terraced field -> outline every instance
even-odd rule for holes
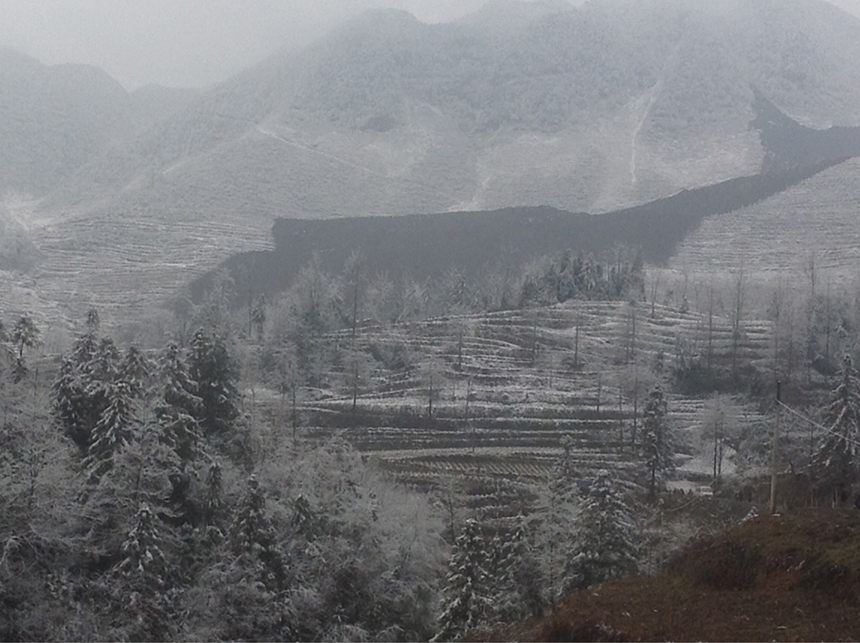
[[[79,320],[90,307],[97,307],[110,320],[111,311],[117,311],[122,319],[137,319],[151,314],[154,305],[162,305],[174,297],[202,265],[213,265],[228,255],[224,242],[227,238],[231,247],[253,250],[267,249],[271,245],[269,223],[222,219],[207,219],[202,216],[174,218],[173,210],[156,215],[145,206],[140,206],[148,212],[146,216],[129,215],[119,219],[111,215],[71,217],[41,227],[34,232],[44,260],[34,278],[42,298],[57,303]]]
[[[856,278],[860,258],[860,189],[856,180],[860,169],[860,159],[852,159],[822,172],[783,192],[751,206],[727,214],[706,218],[699,229],[681,243],[669,266],[676,268],[685,267],[692,272],[714,274],[724,273],[742,267],[749,273],[800,272],[813,253],[819,270],[829,271],[836,279]]]
[[[466,488],[484,488],[488,479],[517,495],[527,484],[546,482],[561,451],[560,438],[566,434],[574,440],[574,461],[583,478],[607,467],[633,481],[638,461],[630,444],[634,404],[629,389],[624,389],[624,373],[634,364],[653,366],[662,361],[667,372],[681,349],[702,360],[707,342],[707,320],[699,315],[657,305],[652,316],[650,306],[636,305],[635,342],[632,333],[633,306],[624,302],[571,302],[549,308],[443,318],[385,328],[370,326],[358,329],[356,343],[364,351],[396,350],[411,356],[411,368],[392,374],[378,367],[361,379],[354,413],[351,370],[332,375],[327,387],[301,410],[308,421],[307,437],[318,438],[340,432],[363,453],[401,481],[427,488],[445,481],[458,481]],[[704,399],[669,396],[670,423],[688,452],[698,431]],[[745,321],[738,349],[741,359],[766,368],[769,361],[770,324],[759,321]],[[733,333],[727,319],[717,318],[712,333],[712,361],[730,365]],[[350,330],[328,336],[329,345],[350,346]],[[432,417],[428,414],[430,373],[434,373]],[[754,424],[763,418],[751,407],[743,420]],[[639,398],[638,409],[640,416],[645,402]]]

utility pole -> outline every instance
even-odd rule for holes
[[[781,399],[781,383],[778,379],[776,386],[775,421],[772,451],[772,472],[770,494],[770,514],[776,514],[776,492],[778,473],[778,446],[780,429]]]

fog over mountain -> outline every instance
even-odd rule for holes
[[[276,0],[253,0],[237,3],[226,0],[129,0],[119,3],[108,0],[79,0],[71,4],[48,0],[5,0],[0,6],[0,46],[12,47],[49,64],[72,62],[101,67],[131,90],[149,84],[188,87],[200,87],[217,83],[254,64],[281,48],[297,49],[310,43],[339,22],[370,8],[388,7],[408,11],[424,22],[436,23],[456,20],[480,9],[486,0]],[[860,0],[829,0],[835,5],[855,15],[860,15]],[[586,0],[566,0],[569,4],[582,5]]]
[[[379,214],[391,215],[545,205],[569,211],[605,212],[760,171],[766,158],[759,131],[753,127],[758,95],[803,127],[860,126],[860,21],[822,0],[731,0],[717,4],[693,0],[594,0],[578,8],[560,0],[529,3],[499,0],[454,22],[426,24],[403,10],[375,10],[362,14],[300,51],[285,50],[218,85],[198,93],[148,88],[129,93],[103,72],[86,66],[49,66],[7,51],[0,77],[0,184],[6,196],[1,217],[7,230],[3,264],[39,277],[39,290],[61,297],[110,301],[123,269],[162,295],[193,274],[179,275],[177,265],[197,273],[233,252],[264,248],[275,217],[311,218]],[[85,279],[111,279],[74,295],[51,281],[71,270]]]

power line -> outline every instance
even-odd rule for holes
[[[843,435],[826,427],[786,405],[779,400],[776,404],[785,409],[790,413],[825,432],[835,436],[847,442],[860,446],[860,441],[854,440]]]

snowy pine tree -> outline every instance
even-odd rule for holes
[[[270,589],[285,589],[287,573],[283,555],[278,548],[275,530],[265,510],[265,496],[255,476],[249,477],[247,493],[242,499],[231,528],[230,540],[235,556],[246,557],[263,565],[262,575]]]
[[[98,343],[94,354],[88,369],[96,382],[108,384],[119,378],[122,361],[122,355],[111,338],[102,338]]]
[[[576,533],[576,547],[565,567],[564,590],[568,593],[626,575],[634,574],[638,568],[639,545],[635,523],[630,510],[607,472],[601,470],[588,492],[575,525]]]
[[[166,348],[159,365],[160,376],[163,388],[161,398],[155,409],[156,417],[161,428],[164,442],[174,449],[183,461],[189,461],[194,455],[200,436],[198,417],[200,413],[201,400],[196,394],[197,384],[192,380],[177,344],[170,343]]]
[[[292,608],[286,559],[277,542],[275,530],[266,512],[265,496],[256,478],[253,474],[248,481],[247,491],[240,503],[230,531],[229,545],[234,557],[221,573],[221,580],[224,584],[220,616],[223,621],[222,638],[235,639],[254,637],[268,639],[294,639],[293,624],[295,620]]]
[[[642,452],[649,478],[649,497],[654,498],[657,490],[662,486],[665,480],[674,470],[674,448],[666,422],[667,406],[662,390],[658,384],[652,391],[644,411],[642,443]]]
[[[131,392],[134,397],[139,397],[145,394],[151,369],[150,362],[142,352],[136,346],[130,346],[125,352],[119,370],[119,375],[124,381],[128,383]]]
[[[536,616],[542,614],[544,603],[542,589],[542,580],[537,557],[529,539],[526,518],[520,513],[517,517],[514,527],[502,544],[501,555],[494,571],[493,609],[497,619],[503,622],[515,622],[530,616]]]
[[[551,602],[560,598],[563,590],[561,573],[574,545],[574,535],[573,524],[579,512],[579,475],[576,471],[573,460],[574,443],[570,436],[564,435],[560,442],[562,451],[556,462],[549,488],[541,500],[543,518],[540,525],[539,539],[540,561],[543,572],[547,597]]]
[[[116,568],[116,575],[124,586],[122,599],[126,613],[133,621],[127,629],[130,640],[164,640],[169,635],[168,588],[167,578],[170,565],[163,550],[163,544],[156,517],[146,503],[142,503],[133,526],[122,545],[123,558]]]
[[[860,375],[854,367],[850,355],[843,358],[840,382],[832,393],[830,402],[826,408],[825,415],[829,431],[822,439],[813,459],[813,467],[820,487],[832,495],[834,505],[838,501],[840,492],[857,479],[858,473],[858,442],[860,442]]]
[[[204,435],[208,437],[229,438],[239,413],[237,404],[238,396],[235,368],[224,339],[217,335],[209,335],[201,329],[196,332],[192,339],[189,360],[191,378],[197,383],[196,393],[201,401],[198,419]]]
[[[133,397],[129,385],[122,380],[106,386],[107,406],[93,429],[91,436],[91,442],[85,462],[89,481],[94,482],[113,466],[113,459],[119,451],[128,446],[132,438],[134,416]]]
[[[73,346],[72,350],[71,359],[76,368],[82,371],[90,369],[96,355],[98,348],[98,339],[95,333],[89,332],[78,337]]]
[[[487,554],[479,523],[474,519],[467,519],[462,532],[455,541],[448,567],[448,572],[443,592],[443,607],[440,619],[440,630],[432,641],[445,641],[457,639],[466,631],[484,623],[490,611],[488,591]]]
[[[71,358],[67,356],[62,359],[57,379],[53,385],[53,399],[54,415],[64,434],[71,439],[85,453],[90,441],[90,428],[85,425],[84,410],[85,403],[83,387],[77,370]]]
[[[92,332],[79,337],[75,342],[71,355],[64,356],[58,376],[53,385],[53,400],[54,414],[65,435],[74,441],[84,458],[88,454],[93,438],[92,434],[108,406],[108,390],[117,378],[118,372],[115,366],[115,362],[119,355],[110,340],[100,342]]]

